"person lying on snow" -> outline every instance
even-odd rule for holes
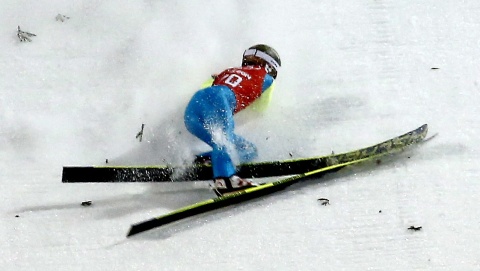
[[[232,159],[232,155],[237,155],[241,163],[250,161],[257,157],[257,148],[253,143],[234,133],[234,115],[247,107],[252,107],[257,110],[262,110],[266,108],[272,94],[277,73],[281,65],[279,54],[271,47],[263,44],[257,44],[244,51],[241,67],[229,68],[214,76],[208,86],[196,92],[187,105],[184,116],[184,122],[188,131],[211,147],[212,151],[198,155],[198,160],[206,160],[211,161],[213,172],[213,187],[219,195],[252,187],[258,185],[253,182],[236,175],[236,168]]]

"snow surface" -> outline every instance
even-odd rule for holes
[[[476,0],[372,1],[319,1],[297,0],[216,1],[208,0],[174,1],[108,0],[99,1],[21,0],[3,0],[0,4],[0,189],[1,193],[0,270],[480,270],[480,145],[478,141],[480,130],[480,2]],[[272,44],[279,52],[283,61],[271,107],[260,119],[249,111],[238,115],[238,132],[257,143],[261,160],[281,159],[343,152],[374,144],[428,123],[431,134],[440,133],[434,140],[387,163],[353,168],[325,178],[294,186],[281,193],[234,207],[224,209],[127,239],[126,234],[131,224],[163,214],[182,206],[212,197],[206,182],[173,184],[62,184],[61,177],[62,165],[104,165],[106,158],[113,164],[145,164],[182,163],[206,147],[187,133],[182,124],[182,111],[189,98],[210,74],[240,63],[242,50],[256,43]],[[16,36],[17,26],[36,35],[31,42],[21,43]],[[143,122],[146,126],[142,143],[134,139]],[[58,13],[71,17],[63,22],[54,20]],[[331,205],[321,206],[317,198],[329,198]],[[93,206],[83,208],[79,203],[91,199]],[[407,230],[411,226],[422,226],[422,231]]]

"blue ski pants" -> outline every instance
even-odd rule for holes
[[[186,107],[184,118],[184,122],[188,131],[210,146],[212,147],[211,156],[213,172],[213,178],[224,177],[229,177],[236,172],[234,163],[232,159],[232,155],[238,155],[238,160],[243,163],[256,158],[257,154],[257,149],[255,145],[242,137],[234,133],[234,121],[233,116],[236,103],[236,99],[234,94],[227,86],[212,86],[196,92]]]

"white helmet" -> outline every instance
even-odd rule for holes
[[[281,61],[279,55],[276,50],[271,47],[267,45],[262,44],[251,46],[251,47],[244,51],[242,62],[242,66],[255,65],[261,65],[266,67],[268,73],[274,78],[276,78],[278,70],[281,66]]]

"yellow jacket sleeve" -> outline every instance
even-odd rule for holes
[[[273,82],[271,86],[262,93],[263,94],[248,107],[252,109],[253,110],[258,112],[262,112],[265,111],[269,104],[274,90],[275,84],[275,82]]]
[[[202,89],[205,88],[212,86],[212,84],[214,80],[214,78],[210,78],[210,79],[204,82],[201,87]]]

